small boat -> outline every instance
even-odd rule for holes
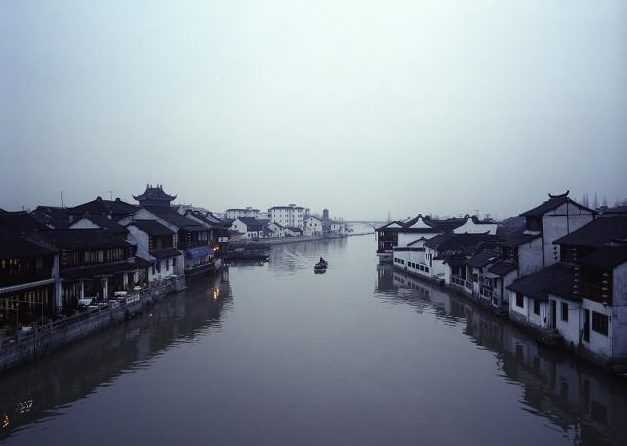
[[[314,267],[314,272],[318,274],[321,273],[325,273],[327,269],[327,266],[319,264],[316,264]]]
[[[314,272],[317,273],[325,273],[328,267],[328,262],[321,258],[320,257],[320,261],[314,266]]]

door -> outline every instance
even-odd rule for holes
[[[556,316],[557,312],[556,307],[556,302],[555,300],[551,300],[551,328],[554,329],[556,328]]]
[[[590,338],[590,311],[586,309],[585,311],[584,309],[584,320],[583,337],[584,341],[589,342]]]

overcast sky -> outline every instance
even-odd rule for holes
[[[386,218],[389,209],[394,218],[425,212],[452,214],[478,211],[503,217],[523,211],[544,200],[548,191],[606,195],[610,201],[627,195],[627,6],[626,0],[315,0],[134,1],[130,0],[1,0],[0,11],[0,208],[15,210],[40,204],[59,205],[61,189],[67,206],[111,194],[133,202],[130,194],[142,192],[146,183],[163,183],[166,191],[178,195],[181,201],[221,211],[229,207],[253,206],[261,208],[292,202],[348,218]]]

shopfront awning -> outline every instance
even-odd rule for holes
[[[185,255],[188,259],[192,259],[199,258],[207,256],[211,256],[214,254],[214,250],[212,248],[206,247],[196,247],[198,248],[193,248],[187,251]]]

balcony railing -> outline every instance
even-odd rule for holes
[[[455,285],[461,288],[468,290],[472,290],[472,282],[464,279],[458,276],[451,276],[451,284]]]

